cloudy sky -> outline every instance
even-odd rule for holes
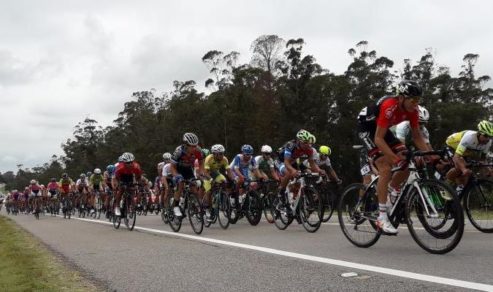
[[[493,75],[493,60],[492,51],[493,27],[491,20],[493,1],[380,1],[376,0],[312,1],[276,0],[214,1],[138,1],[64,0],[54,1],[0,0],[0,172],[15,170],[18,163],[30,168],[48,161],[53,154],[62,155],[60,144],[72,136],[74,125],[88,117],[95,119],[103,126],[110,125],[133,91],[155,88],[159,94],[169,90],[174,80],[194,80],[201,85],[207,78],[207,71],[200,58],[209,50],[216,49],[224,52],[237,51],[241,53],[240,62],[245,63],[250,60],[250,43],[260,35],[275,34],[285,39],[303,37],[306,43],[305,52],[315,56],[319,64],[335,73],[343,73],[351,60],[346,51],[362,40],[367,40],[370,48],[396,62],[396,69],[401,69],[404,57],[415,61],[425,53],[425,48],[433,48],[437,63],[449,66],[453,75],[459,72],[465,53],[476,53],[480,55],[476,73]]]

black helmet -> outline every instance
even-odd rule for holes
[[[406,97],[414,97],[418,96],[421,97],[423,92],[422,88],[417,82],[409,80],[403,80],[398,84],[397,89],[397,95],[400,95]]]

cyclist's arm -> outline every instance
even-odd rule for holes
[[[411,128],[412,137],[415,144],[420,150],[424,151],[433,150],[429,144],[427,144],[419,127],[417,128]]]
[[[374,141],[379,150],[383,152],[384,155],[390,158],[392,162],[398,161],[400,159],[398,155],[394,153],[385,141],[384,138],[388,130],[388,128],[381,127],[377,125],[376,130]]]

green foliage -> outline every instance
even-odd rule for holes
[[[431,48],[426,49],[424,55],[415,63],[409,59],[404,59],[402,72],[398,74],[394,67],[394,61],[369,49],[368,41],[361,41],[347,52],[353,59],[343,74],[335,74],[319,65],[314,56],[304,54],[305,41],[301,38],[285,41],[275,35],[264,35],[256,39],[251,45],[252,57],[249,64],[237,65],[239,53],[233,51],[227,54],[215,49],[208,52],[201,58],[210,73],[205,85],[214,92],[207,95],[196,90],[194,81],[174,81],[172,91],[156,97],[153,90],[132,93],[132,100],[126,103],[112,126],[102,129],[95,120],[87,119],[75,126],[74,136],[61,146],[66,154],[60,158],[54,157],[51,162],[31,170],[20,167],[14,178],[6,173],[2,177],[9,187],[21,188],[31,178],[47,179],[51,176],[58,176],[63,168],[73,177],[83,172],[112,163],[125,151],[133,152],[150,178],[157,175],[155,167],[164,152],[172,152],[181,141],[182,134],[187,131],[196,132],[205,148],[217,143],[225,145],[229,158],[239,152],[242,144],[249,143],[258,151],[262,145],[269,144],[275,149],[294,137],[295,132],[301,128],[309,129],[317,136],[318,144],[328,144],[334,152],[331,158],[336,169],[347,182],[358,179],[358,158],[351,145],[360,143],[356,134],[356,117],[361,109],[377,98],[394,92],[393,84],[402,79],[414,79],[423,86],[425,94],[422,103],[431,113],[429,128],[433,147],[442,147],[447,136],[456,131],[474,128],[479,120],[491,117],[493,89],[484,87],[490,76],[476,76],[474,70],[479,57],[477,54],[466,54],[463,59],[464,63],[458,76],[451,76],[449,68],[436,65]]]

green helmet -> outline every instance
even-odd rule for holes
[[[204,157],[204,158],[208,156],[210,154],[210,150],[205,148],[202,148],[202,153]]]
[[[311,144],[315,144],[316,142],[316,137],[312,134],[310,132],[309,143]]]
[[[329,156],[331,154],[331,150],[330,147],[323,145],[321,146],[320,146],[319,150],[320,154]]]
[[[312,134],[307,131],[303,129],[302,129],[297,132],[296,137],[297,139],[303,142],[310,142],[310,136],[314,136]]]
[[[478,129],[480,133],[490,137],[493,137],[493,123],[489,122],[490,121],[482,120],[478,125]]]

